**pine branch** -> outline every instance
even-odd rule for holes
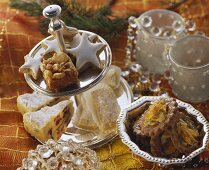
[[[183,4],[187,1],[189,0],[182,0],[176,3],[172,3],[172,5],[166,9],[170,10],[174,10],[179,7],[179,6]]]
[[[13,8],[17,8],[16,9],[27,11],[25,12],[30,16],[38,16],[42,15],[42,10],[43,10],[39,4],[34,1],[29,2],[21,0],[11,0],[10,6]]]
[[[76,27],[78,29],[84,30],[88,30],[96,33],[104,37],[106,40],[113,37],[125,29],[127,25],[127,21],[125,19],[117,17],[112,16],[111,6],[107,5],[102,7],[96,10],[88,9],[83,7],[79,4],[78,4],[76,0],[72,0],[68,3],[64,0],[44,0],[49,4],[56,4],[60,6],[61,6],[62,10],[60,17],[68,26]],[[42,15],[42,10],[43,10],[39,4],[34,1],[28,2],[29,1],[19,0],[11,0],[11,7],[26,11],[28,15],[33,16],[38,16]],[[45,34],[47,33],[47,32],[49,21],[48,19],[42,19],[39,23],[41,32]]]
[[[127,22],[127,18],[122,18],[116,17],[112,15],[111,5],[115,3],[115,0],[109,0],[107,4],[107,5],[104,6],[96,10],[90,9],[83,7],[75,0],[68,1],[64,0],[43,0],[41,1],[45,4],[56,4],[60,6],[61,6],[62,10],[60,17],[68,26],[76,27],[77,29],[88,30],[96,33],[104,37],[106,40],[112,38],[116,35],[118,34],[126,28],[128,23]],[[22,10],[26,11],[27,14],[31,16],[41,16],[42,14],[42,4],[38,4],[36,0],[11,0],[11,7]],[[41,32],[45,34],[47,33],[49,21],[48,19],[42,19],[39,23]],[[169,9],[173,9],[179,6],[188,0],[181,0],[177,3],[172,3],[169,7]],[[134,16],[139,16],[139,13],[131,14]]]

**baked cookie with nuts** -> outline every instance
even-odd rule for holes
[[[70,58],[66,53],[62,52],[57,53],[55,52],[49,52],[51,53],[44,54],[42,58],[42,62],[41,63],[40,68],[43,74],[43,76],[48,88],[53,91],[59,91],[63,89],[68,86],[72,85],[73,84],[77,84],[79,81],[78,77],[78,73],[75,67]]]

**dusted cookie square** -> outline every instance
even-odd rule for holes
[[[77,84],[79,80],[78,77],[78,73],[76,69],[69,56],[65,53],[62,52],[58,53],[52,52],[44,55],[41,63],[40,68],[43,74],[43,76],[48,88],[53,91],[59,91],[63,89],[68,86],[72,85],[73,84]]]

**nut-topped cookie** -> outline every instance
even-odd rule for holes
[[[77,84],[79,81],[78,77],[78,73],[75,67],[70,58],[66,53],[62,52],[57,53],[55,52],[51,52],[46,54],[42,56],[42,62],[40,66],[40,68],[43,74],[44,79],[49,89],[54,91],[58,91],[63,89],[64,88],[73,84]]]

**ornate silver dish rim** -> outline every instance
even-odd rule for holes
[[[119,116],[117,122],[118,133],[123,143],[127,145],[136,155],[140,156],[148,161],[155,162],[161,164],[167,165],[172,164],[181,164],[186,162],[198,155],[205,150],[209,141],[209,124],[205,117],[202,114],[202,113],[197,110],[192,106],[189,104],[184,102],[177,99],[176,100],[178,106],[185,108],[188,113],[189,114],[193,115],[196,117],[197,121],[203,125],[203,129],[205,133],[201,147],[200,147],[187,156],[182,156],[182,158],[176,158],[168,159],[159,157],[155,157],[144,151],[139,148],[130,138],[126,131],[126,128],[124,123],[126,119],[127,112],[132,110],[138,107],[147,102],[151,101],[155,101],[164,98],[166,98],[166,96],[143,96],[125,108],[121,111]]]
[[[111,65],[112,57],[112,53],[109,45],[108,44],[101,36],[97,35],[98,37],[98,41],[102,42],[103,43],[107,45],[103,51],[105,56],[104,63],[104,67],[102,68],[100,73],[95,76],[94,76],[90,74],[88,78],[86,79],[85,77],[82,81],[82,84],[84,85],[79,85],[79,87],[75,88],[74,87],[70,87],[65,90],[58,92],[53,92],[49,90],[45,87],[46,86],[44,80],[41,80],[44,78],[40,78],[40,80],[35,80],[28,74],[24,74],[25,79],[29,86],[35,91],[37,91],[49,96],[57,97],[60,96],[64,96],[68,95],[72,96],[78,94],[87,90],[91,88],[101,81],[106,74],[109,69],[109,68]],[[51,38],[53,36],[48,36],[37,44],[29,53],[29,56],[35,57],[36,53],[42,49],[41,44],[44,40]],[[83,30],[79,30],[80,33],[86,33],[89,35],[96,34],[91,32]],[[41,84],[45,84],[44,85],[44,87],[41,87]],[[88,73],[88,69],[85,73],[86,74]]]

